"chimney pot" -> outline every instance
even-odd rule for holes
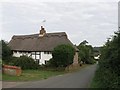
[[[43,28],[43,26],[41,26],[41,31]]]
[[[41,25],[40,36],[45,36],[43,35],[47,33],[46,32],[44,28],[43,29],[43,25],[42,27]]]

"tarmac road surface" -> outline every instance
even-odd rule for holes
[[[76,72],[71,73],[57,76],[53,77],[43,80],[31,82],[21,84],[14,87],[15,88],[89,88],[89,86],[94,76],[95,71],[97,66],[97,64],[93,64],[95,65],[91,65],[83,68]]]

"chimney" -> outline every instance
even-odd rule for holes
[[[43,37],[46,33],[45,29],[44,29],[42,25],[41,28],[39,35],[41,37]]]

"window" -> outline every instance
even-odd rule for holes
[[[51,54],[51,52],[49,51],[45,51],[44,54]]]
[[[39,52],[32,52],[32,58],[35,59],[41,59],[41,53]]]
[[[37,55],[41,54],[39,53],[41,52],[36,52]]]
[[[40,59],[40,55],[37,55],[36,53],[36,59]]]
[[[45,64],[49,63],[47,62],[49,61],[45,60]]]

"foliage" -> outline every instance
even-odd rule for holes
[[[80,59],[78,60],[82,61],[87,64],[93,64],[94,63],[93,54],[93,47],[90,45],[86,45],[88,42],[85,40],[78,45],[79,53],[79,57]]]
[[[51,62],[55,67],[65,67],[73,63],[74,53],[75,55],[75,49],[70,45],[63,44],[61,45],[57,45],[59,46],[55,47],[52,54],[53,58]]]
[[[105,45],[102,47],[101,51],[101,55],[99,63],[99,67],[97,71],[96,72],[95,76],[93,80],[94,84],[95,83],[97,84],[93,85],[93,87],[97,87],[99,88],[103,87],[108,88],[120,88],[120,71],[119,73],[120,69],[120,56],[118,55],[120,52],[120,31],[118,31],[112,38],[112,39],[107,41]]]
[[[0,41],[0,58],[2,61],[2,41]]]
[[[48,62],[47,60],[47,64],[46,62],[45,67],[56,67],[56,65],[54,64],[56,64],[54,60],[53,59],[52,57]]]
[[[11,50],[9,46],[8,48],[7,41],[6,43],[3,39],[2,41],[1,39],[0,44],[2,43],[2,60],[6,63],[7,63],[11,60],[8,59],[12,56],[12,51]]]
[[[16,59],[12,60],[11,64],[15,66],[18,66],[22,68],[23,69],[38,69],[39,68],[39,64],[38,63],[34,61],[35,60],[31,58],[26,56],[21,56],[18,58],[14,58]]]
[[[100,55],[100,51],[101,47],[95,47],[93,48],[94,56],[96,56]]]

